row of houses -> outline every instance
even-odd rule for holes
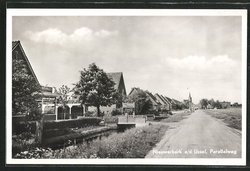
[[[152,105],[152,109],[156,111],[165,111],[169,112],[173,110],[179,110],[184,108],[188,108],[188,106],[181,102],[175,99],[171,98],[168,97],[157,93],[153,95],[152,93],[147,90],[146,91],[142,90],[139,88],[132,88],[131,92],[128,94],[128,98],[130,96],[135,96],[133,95],[137,94],[142,91],[146,94]]]
[[[41,98],[39,101],[41,108],[46,120],[55,120],[76,118],[81,116],[85,116],[86,112],[93,111],[93,112],[97,109],[94,107],[82,105],[79,99],[79,96],[75,95],[73,90],[68,93],[68,103],[66,107],[66,116],[64,111],[62,113],[62,105],[57,103],[57,99],[61,95],[57,92],[55,87],[50,87],[41,85],[38,80],[32,67],[25,53],[20,41],[12,41],[12,58],[19,58],[23,60],[27,66],[29,72],[36,80],[37,84],[41,86]],[[153,95],[150,91],[145,91],[146,95],[151,102],[153,106],[153,110],[157,111],[162,110],[168,111],[177,110],[186,105],[179,101],[157,93]],[[122,72],[114,72],[112,73],[107,73],[108,77],[113,80],[115,84],[114,88],[123,96],[127,96],[126,92],[125,83]],[[105,114],[111,113],[115,109],[119,108],[119,109],[123,108],[132,108],[133,111],[136,105],[121,102],[120,104],[115,104],[111,106],[103,106],[99,109]],[[140,90],[139,88],[133,88],[128,95],[129,97],[135,93]]]

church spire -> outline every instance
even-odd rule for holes
[[[189,94],[189,101],[192,102],[192,99],[190,91]]]

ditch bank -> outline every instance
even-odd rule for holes
[[[42,145],[44,147],[48,147],[54,149],[63,148],[71,145],[75,145],[79,143],[86,142],[88,143],[95,139],[100,139],[103,137],[107,137],[113,133],[118,133],[123,132],[128,129],[135,128],[135,124],[118,124],[114,125],[115,124],[101,127],[94,128],[89,130],[84,130],[80,129],[76,130],[72,133],[64,135],[56,136],[57,137],[44,138]]]

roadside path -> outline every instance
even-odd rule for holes
[[[166,133],[161,141],[157,144],[155,148],[149,152],[146,158],[236,158],[241,157],[241,134],[232,128],[228,127],[222,121],[212,117],[201,110],[198,110],[188,116],[188,118],[181,121],[173,126],[170,126],[170,129]]]

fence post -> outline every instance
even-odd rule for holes
[[[36,121],[36,143],[37,141],[40,145],[41,144],[43,139],[42,140],[43,132],[44,119],[44,115],[42,115],[41,119],[38,121]]]

